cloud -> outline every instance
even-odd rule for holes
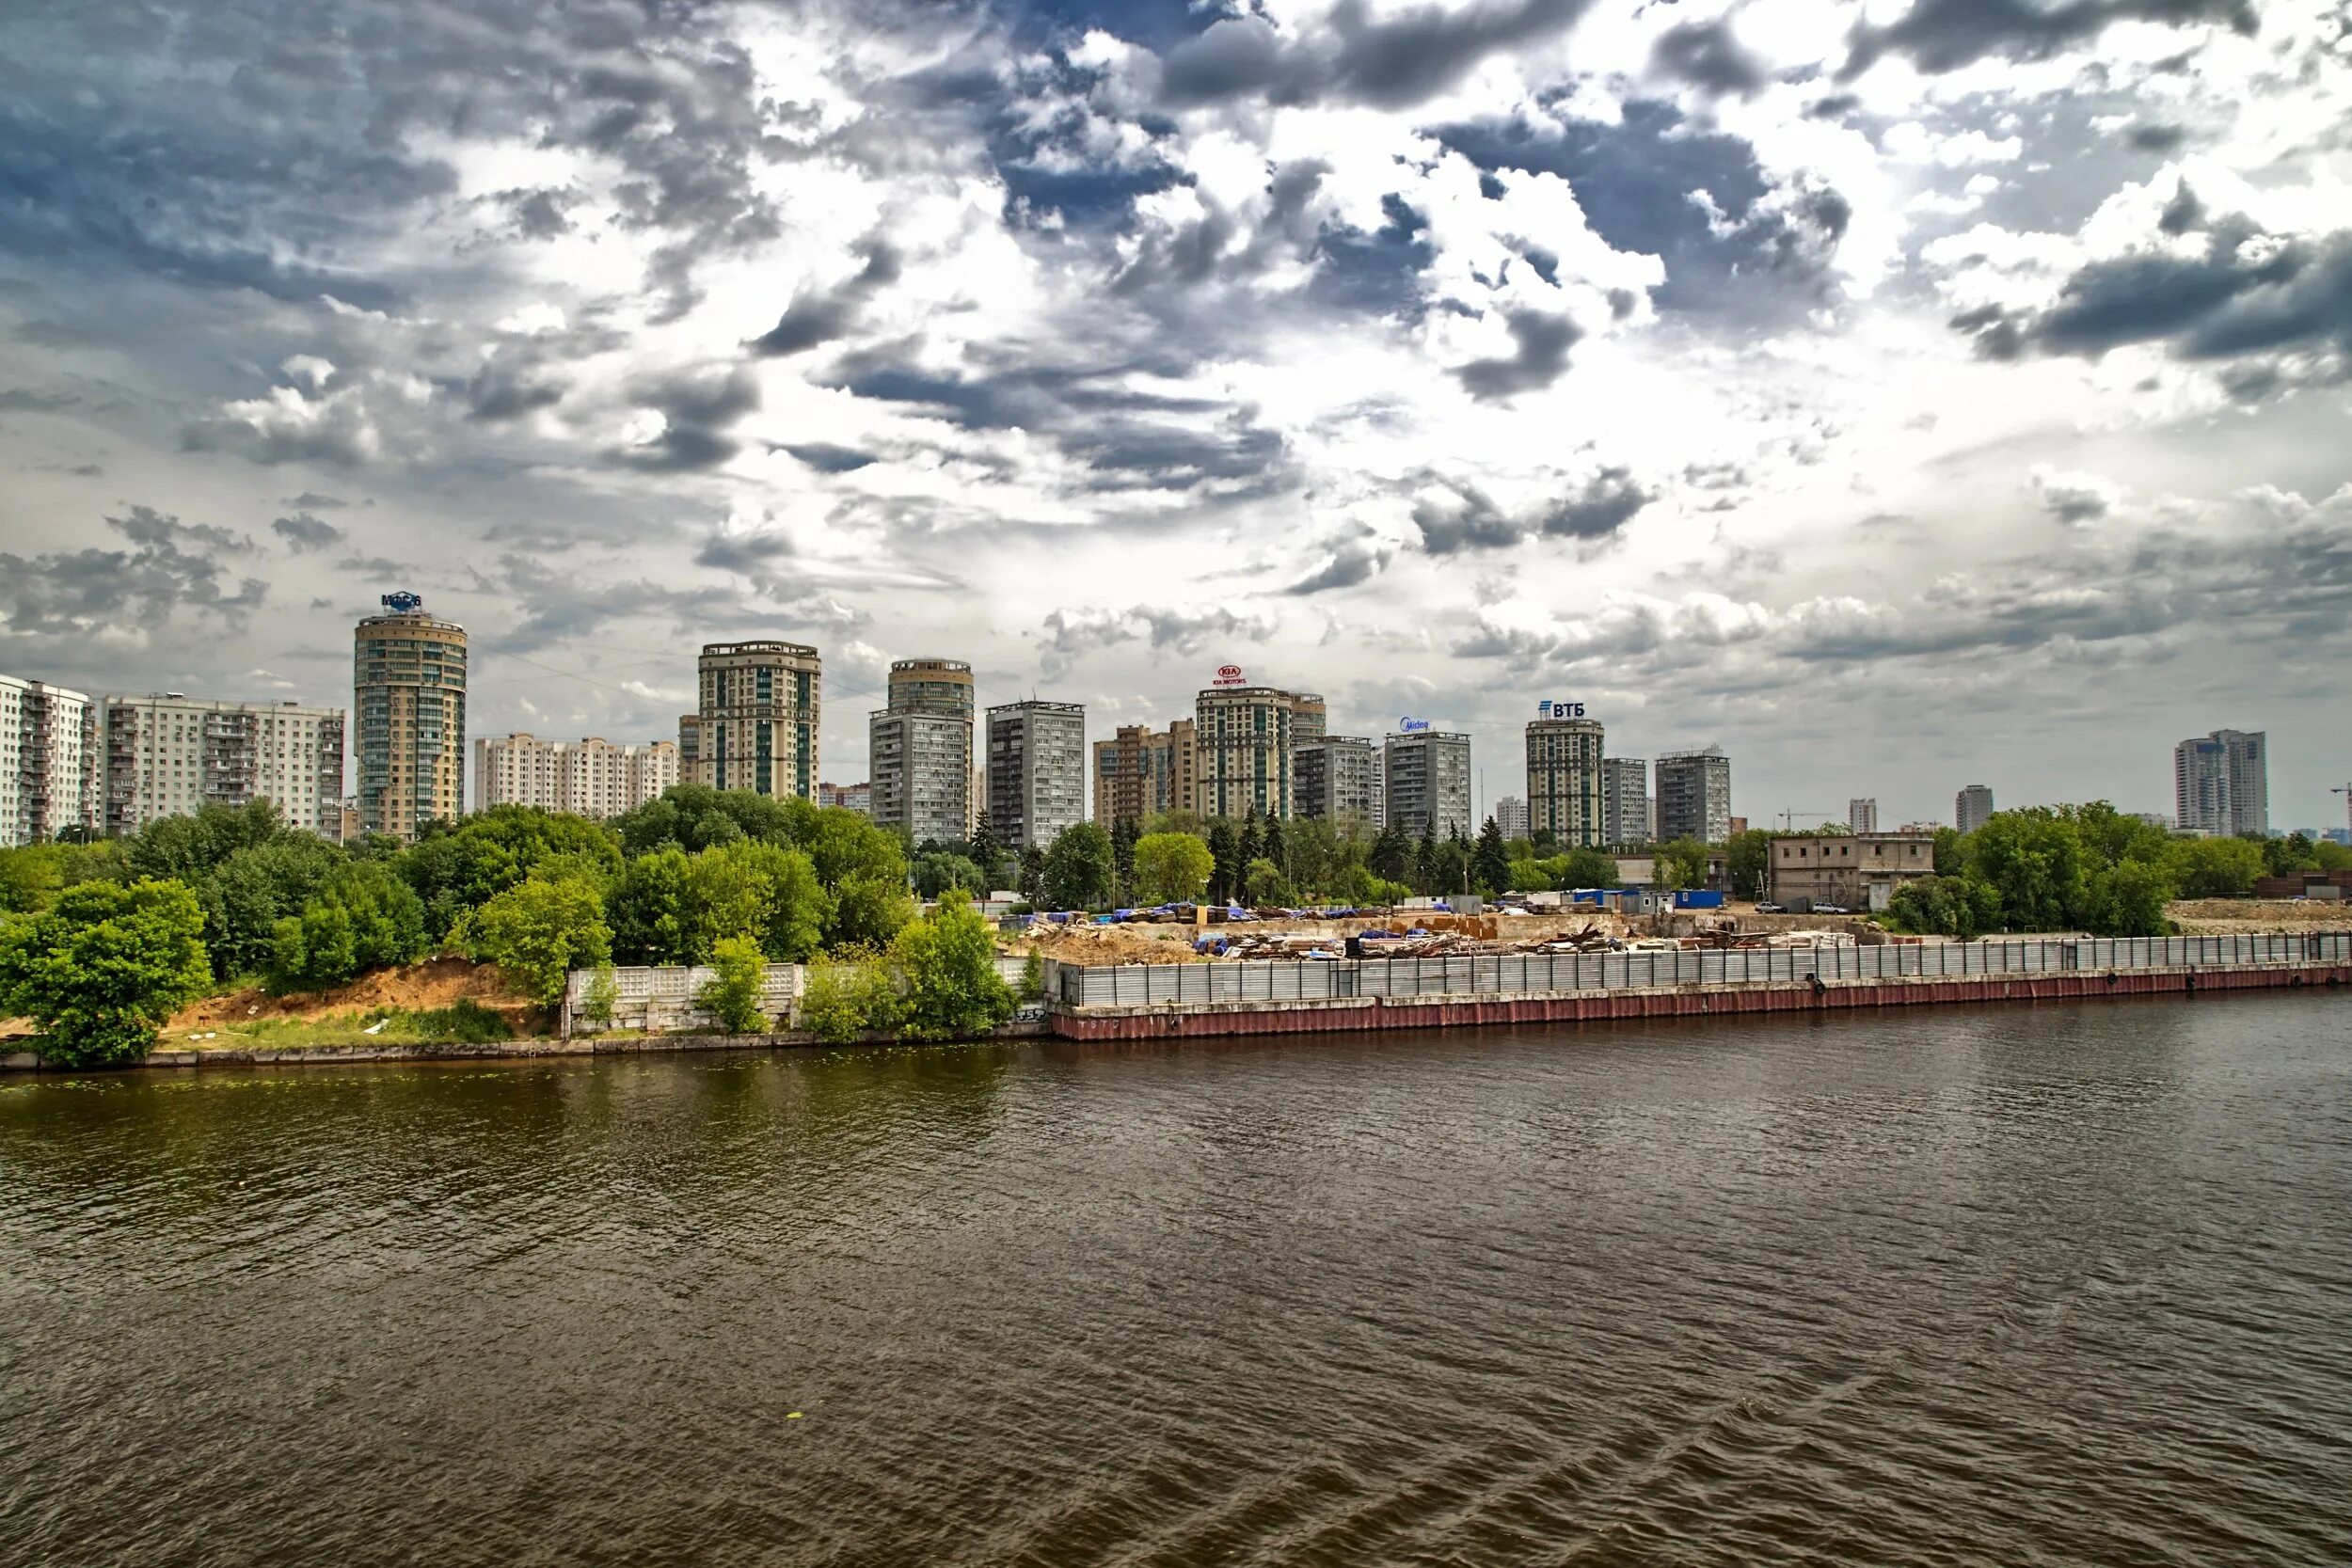
[[[1769,76],[1763,62],[1740,45],[1727,16],[1711,22],[1680,24],[1661,34],[1653,47],[1652,65],[1656,70],[1714,96],[1751,97],[1765,86]]]
[[[2043,465],[2035,467],[2028,474],[2028,485],[2040,498],[2044,512],[2063,525],[2077,525],[2106,517],[2122,499],[2121,487],[2095,474],[2060,472]]]
[[[1428,474],[1418,476],[1427,487],[1413,507],[1412,519],[1427,553],[1441,557],[1465,551],[1509,547],[1531,538],[1567,539],[1590,546],[1610,541],[1654,499],[1623,467],[1608,467],[1553,499],[1516,514],[1504,512],[1486,492],[1465,482],[1446,481]]]
[[[1262,96],[1277,103],[1302,104],[1331,98],[1388,109],[1410,108],[1452,88],[1492,55],[1562,34],[1585,13],[1591,0],[1481,0],[1453,8],[1420,4],[1375,14],[1362,0],[1343,0],[1328,12],[1327,24],[1287,36],[1260,17],[1227,17],[1167,52],[1161,74],[1162,97],[1179,106]]]
[[[1508,398],[1518,393],[1547,388],[1566,370],[1569,349],[1583,335],[1567,316],[1529,309],[1508,311],[1504,320],[1517,347],[1508,357],[1476,359],[1455,368],[1454,375],[1473,397],[1484,400]]]
[[[103,519],[133,546],[128,549],[87,548],[27,558],[0,552],[0,619],[8,644],[22,639],[147,638],[184,610],[194,610],[216,627],[242,630],[248,614],[266,598],[266,585],[256,578],[229,581],[216,556],[252,553],[251,540],[215,527],[186,524],[147,506],[135,504],[125,515]]]
[[[296,554],[313,553],[342,545],[345,539],[344,531],[306,512],[297,512],[292,515],[276,518],[271,525],[273,531],[287,542],[289,548]]]
[[[1355,586],[1372,578],[1385,569],[1395,555],[1395,548],[1366,531],[1337,542],[1323,553],[1321,564],[1285,589],[1288,594],[1305,596],[1331,590]]]
[[[897,248],[879,237],[866,242],[866,261],[860,271],[837,286],[795,299],[770,331],[752,341],[748,346],[756,356],[771,356],[797,354],[847,335],[857,320],[866,299],[898,280],[902,262]]]
[[[662,416],[662,429],[647,439],[611,453],[621,464],[649,473],[692,472],[722,467],[740,451],[741,443],[726,433],[740,419],[760,406],[759,386],[748,368],[720,367],[678,374],[643,386],[636,396],[639,403]]]
[[[40,413],[56,412],[82,404],[83,399],[77,395],[61,392],[47,392],[23,388],[0,389],[0,412],[30,412]]]
[[[1852,80],[1888,53],[1901,54],[1917,69],[1931,75],[1948,72],[1988,57],[2025,60],[2043,58],[2069,47],[2090,42],[2118,22],[2143,22],[2174,26],[2222,24],[2246,37],[2258,31],[2258,20],[2249,0],[2068,0],[2054,6],[2037,6],[2026,0],[1915,0],[1898,21],[1884,26],[1859,25],[1854,31],[1851,50],[1839,79]]]
[[[1280,624],[1271,616],[1243,613],[1225,607],[1184,609],[1138,605],[1122,611],[1057,610],[1044,617],[1041,667],[1047,678],[1061,679],[1078,667],[1088,656],[1127,642],[1144,642],[1155,653],[1171,652],[1191,658],[1214,647],[1239,649],[1262,642],[1275,634]]]

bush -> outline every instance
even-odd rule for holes
[[[581,1012],[582,1021],[600,1028],[612,1025],[618,1002],[618,989],[615,970],[610,961],[597,966],[583,995]]]
[[[1025,962],[1019,993],[1020,1000],[1025,1003],[1036,1003],[1043,1000],[1045,992],[1043,960],[1040,952],[1033,947],[1029,952]]]
[[[907,926],[894,946],[908,989],[905,1033],[913,1038],[931,1040],[967,1038],[982,1035],[1009,1019],[1016,1006],[1011,990],[996,974],[992,929],[959,889],[945,894],[930,917]]]
[[[895,1033],[902,1022],[904,1007],[898,978],[889,964],[872,950],[853,948],[814,958],[808,966],[799,1022],[802,1028],[826,1043],[846,1044],[867,1035]]]
[[[463,998],[448,1007],[414,1011],[408,1021],[424,1040],[468,1043],[489,1043],[512,1038],[512,1029],[503,1016],[472,998]]]
[[[127,887],[93,881],[66,889],[45,913],[0,921],[0,1011],[28,1015],[42,1028],[41,1054],[67,1067],[136,1061],[145,1055],[172,1010],[206,990],[213,979],[202,943],[203,918],[195,894],[178,881],[142,881]]]
[[[764,1009],[762,996],[765,958],[758,942],[748,937],[729,937],[716,942],[710,962],[716,974],[698,993],[697,1003],[716,1015],[723,1031],[738,1034],[764,1032],[771,1022]]]
[[[428,951],[424,909],[418,895],[381,862],[357,862],[334,871],[298,917],[279,921],[276,928],[268,978],[269,989],[277,994],[319,990],[346,982],[364,971],[413,962]]]
[[[581,881],[528,881],[507,889],[461,919],[457,937],[474,959],[494,963],[523,986],[524,991],[542,1006],[552,1006],[562,999],[572,969],[609,965],[612,955],[612,931],[603,919],[602,904],[594,889]]]

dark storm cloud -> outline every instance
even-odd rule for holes
[[[2057,303],[2035,315],[1985,308],[1952,318],[1954,328],[1975,335],[1980,356],[2012,359],[2027,349],[2093,357],[2130,343],[2163,343],[2174,357],[2190,361],[2226,360],[2270,353],[2316,353],[2330,359],[2334,375],[2352,368],[2352,230],[2312,240],[2265,235],[2240,217],[2209,224],[2203,254],[2188,257],[2151,250],[2096,261],[2080,269],[2062,286]],[[2160,222],[2167,232],[2185,232],[2204,220],[2185,185]],[[2250,366],[2240,376],[2261,374]]]
[[[760,580],[771,579],[775,563],[793,558],[798,552],[789,536],[779,529],[754,532],[715,532],[708,536],[691,558],[696,565],[733,572]]]
[[[1476,359],[1456,368],[1454,373],[1472,397],[1482,400],[1499,399],[1549,387],[1567,369],[1569,348],[1583,335],[1568,316],[1526,309],[1508,311],[1505,320],[1516,347],[1507,357]]]
[[[1669,103],[1639,99],[1629,102],[1617,124],[1581,120],[1486,122],[1438,127],[1432,134],[1481,168],[1557,174],[1570,183],[1595,231],[1614,249],[1657,255],[1665,265],[1665,282],[1651,293],[1661,310],[1733,312],[1767,318],[1802,312],[1823,291],[1830,262],[1851,219],[1851,207],[1839,193],[1825,187],[1776,194],[1749,143],[1732,135],[1697,129]],[[1717,224],[1696,198],[1700,192],[1723,217]]]
[[[663,432],[650,442],[612,451],[610,455],[626,466],[652,473],[688,472],[718,467],[740,451],[740,442],[726,433],[733,424],[760,405],[759,386],[747,369],[737,367],[688,374],[653,384],[640,392],[636,401],[661,413],[666,422]]]
[[[502,354],[486,360],[464,388],[469,419],[486,423],[502,423],[562,402],[567,388],[525,357]]]
[[[1325,554],[1322,563],[1284,590],[1290,595],[1305,596],[1360,584],[1380,573],[1396,554],[1394,549],[1365,531],[1334,544]]]
[[[215,527],[182,524],[177,518],[138,504],[122,516],[106,516],[105,523],[128,542],[130,549],[87,548],[27,558],[0,552],[0,625],[9,641],[27,637],[84,638],[131,628],[149,630],[171,619],[177,610],[191,609],[242,629],[248,612],[266,598],[266,585],[254,578],[229,581],[217,555],[252,553],[251,541]]]
[[[2205,206],[2184,179],[2159,215],[2159,230],[2169,235],[2179,236],[2201,228],[2206,216]]]
[[[342,545],[346,540],[343,531],[308,513],[298,512],[294,515],[274,519],[271,528],[296,553],[313,553]]]
[[[2126,136],[2130,146],[2139,150],[2167,154],[2176,150],[2185,143],[2187,134],[2185,128],[2176,125],[2153,123],[2134,126]]]
[[[771,330],[748,343],[753,352],[765,357],[796,354],[847,335],[855,325],[865,299],[899,279],[902,262],[898,251],[886,241],[876,237],[866,243],[866,260],[860,271],[837,286],[795,299]]]
[[[288,499],[285,503],[296,509],[312,511],[341,509],[350,504],[342,499],[330,495],[310,491],[305,491]]]
[[[786,444],[779,448],[800,462],[819,472],[832,474],[856,471],[880,460],[875,454],[828,443]]]
[[[1477,486],[1423,473],[1413,477],[1422,486],[1438,486],[1452,493],[1449,498],[1422,497],[1416,500],[1412,517],[1427,554],[1443,557],[1463,551],[1508,547],[1530,538],[1569,539],[1590,546],[1610,541],[1654,499],[1623,467],[1609,467],[1549,501],[1520,515],[1508,514]]]
[[[1652,67],[1661,72],[1715,96],[1751,96],[1766,85],[1770,77],[1763,62],[1740,45],[1727,18],[1711,22],[1677,24],[1661,35],[1653,47]]]
[[[45,392],[24,388],[0,389],[0,412],[24,412],[46,413],[56,412],[81,404],[83,401],[78,395],[59,392]]]
[[[1455,86],[1487,57],[1562,34],[1588,9],[1590,0],[1491,0],[1450,9],[1427,5],[1375,18],[1361,0],[1343,0],[1330,14],[1327,31],[1288,40],[1260,17],[1226,17],[1163,55],[1162,95],[1181,106],[1258,96],[1289,105],[1335,99],[1386,108],[1409,108]]]
[[[2180,27],[2219,23],[2247,37],[2258,31],[2257,18],[2249,0],[2075,0],[2055,6],[2039,6],[2025,0],[1916,0],[1898,21],[1884,27],[1857,26],[1851,55],[1838,75],[1851,80],[1889,52],[1905,55],[1918,70],[1932,74],[1954,71],[1983,58],[2038,59],[2095,38],[2112,24],[2133,20]]]

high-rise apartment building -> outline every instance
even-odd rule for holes
[[[1530,832],[1545,832],[1561,847],[1595,847],[1609,842],[1605,792],[1604,727],[1598,721],[1581,718],[1540,718],[1526,723],[1524,738],[1527,784],[1527,811]]]
[[[796,796],[814,800],[818,776],[821,698],[821,657],[814,647],[776,640],[705,644],[698,658],[698,711],[680,720],[679,751],[682,780],[722,789],[745,789],[768,797]]]
[[[1850,832],[1858,835],[1872,834],[1878,832],[1877,803],[1874,798],[1850,798],[1848,818]]]
[[[2216,835],[2267,834],[2266,733],[2217,730],[2207,736],[2180,742],[2174,752],[2176,818],[2180,831]]]
[[[172,692],[144,696],[108,695],[96,706],[98,827],[108,837],[130,835],[160,817],[192,814],[205,803],[239,808],[258,799],[276,802],[290,826],[333,841],[341,837],[346,728],[344,709],[286,702],[249,703],[202,700]]]
[[[1612,847],[1629,847],[1650,844],[1654,838],[1650,784],[1650,765],[1646,758],[1604,758],[1602,765],[1602,816],[1601,843]]]
[[[1195,778],[1194,721],[1177,720],[1165,731],[1153,731],[1147,725],[1120,725],[1113,737],[1093,743],[1094,771],[1093,819],[1107,831],[1120,820],[1138,822],[1153,814],[1194,810]]]
[[[1335,821],[1351,816],[1375,832],[1384,823],[1385,759],[1369,737],[1325,735],[1295,746],[1294,760],[1294,812],[1297,817]]]
[[[1473,834],[1481,825],[1472,819],[1470,736],[1465,734],[1420,730],[1388,736],[1383,747],[1387,822],[1415,840],[1432,834],[1438,839]]]
[[[1531,835],[1529,802],[1518,797],[1503,797],[1496,802],[1493,815],[1500,832],[1506,841],[1527,840]]]
[[[473,746],[474,802],[477,811],[508,804],[538,807],[597,818],[618,816],[658,799],[679,781],[678,749],[670,741],[617,745],[593,736],[578,741],[545,741],[524,732],[502,736],[477,738]]]
[[[1081,705],[1031,699],[987,709],[988,816],[994,838],[1007,848],[1049,847],[1061,832],[1085,818],[1086,776],[1085,710]]]
[[[95,709],[87,694],[43,682],[0,676],[0,847],[52,841],[66,829],[95,830]]]
[[[1994,812],[1994,795],[1990,787],[1980,784],[1970,784],[1958,791],[1955,798],[1954,824],[1962,834],[1973,832],[1986,822]]]
[[[386,613],[360,620],[355,635],[355,713],[357,728],[357,800],[362,830],[413,842],[424,822],[457,817],[465,807],[465,753],[468,641],[463,626],[426,614],[419,594],[402,591],[382,596]]]
[[[1665,843],[1687,837],[1704,844],[1721,844],[1730,837],[1730,764],[1720,749],[1712,746],[1697,751],[1661,756],[1656,764],[1657,797],[1657,837]]]
[[[962,840],[973,831],[970,782],[974,757],[974,680],[969,663],[933,657],[895,661],[889,673],[887,708],[869,715],[869,796],[872,818],[881,826],[901,828],[914,844]]]
[[[1227,686],[1200,690],[1196,706],[1197,813],[1205,817],[1289,816],[1295,814],[1295,748],[1305,740],[1323,737],[1327,724],[1324,698],[1264,687]]]

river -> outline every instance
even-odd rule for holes
[[[32,1564],[1155,1564],[2345,1563],[2352,1540],[2352,1006],[2333,996],[2265,996],[1116,1047],[1063,1044],[0,1080],[0,1562]]]

